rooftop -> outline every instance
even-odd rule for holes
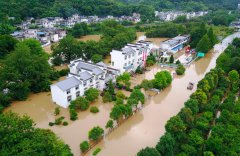
[[[55,84],[57,86],[63,91],[69,90],[70,89],[80,84],[81,83],[80,80],[79,80],[73,76],[71,77],[70,77],[66,79]]]

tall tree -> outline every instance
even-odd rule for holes
[[[207,34],[205,34],[198,43],[196,49],[199,53],[200,52],[206,53],[212,48],[212,44]]]

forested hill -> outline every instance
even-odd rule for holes
[[[240,1],[238,0],[119,0],[126,3],[139,3],[146,4],[154,6],[157,10],[166,9],[189,10],[187,11],[207,9],[213,10],[220,9],[228,9],[233,10],[231,9],[236,9],[237,5]]]
[[[56,16],[67,17],[75,13],[78,13],[84,15],[96,15],[101,16],[112,15],[116,16],[125,15],[129,15],[135,12],[140,13],[147,18],[152,17],[155,10],[173,10],[171,9],[180,10],[194,11],[203,10],[215,10],[220,8],[229,9],[236,9],[238,0],[179,0],[9,0],[1,0],[0,3],[1,8],[0,11],[0,17],[12,16],[18,19],[23,19],[27,17],[35,17],[39,18],[43,17]]]

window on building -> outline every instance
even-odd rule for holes
[[[127,66],[127,63],[125,63],[124,66]]]
[[[133,52],[132,57],[134,57],[134,53]]]
[[[114,66],[114,62],[112,62],[112,66]]]
[[[132,56],[130,55],[127,57],[130,58]]]
[[[70,96],[69,97],[68,95],[67,100],[69,103],[72,99],[72,97]]]
[[[85,80],[83,83],[83,86],[86,86],[87,84],[87,82]]]
[[[78,90],[79,88],[79,86],[76,86],[75,89]]]
[[[96,75],[95,80],[98,80],[98,76],[97,77]]]
[[[129,61],[128,63],[130,66],[131,62],[131,61]]]
[[[102,74],[101,77],[102,78],[105,76]]]
[[[90,79],[90,83],[94,82],[92,81],[94,80]]]
[[[70,94],[70,90],[67,90],[67,94]]]
[[[79,97],[80,95],[80,91],[77,91],[76,93],[76,97]]]
[[[127,56],[125,56],[125,61],[127,58]]]

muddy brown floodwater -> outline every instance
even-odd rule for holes
[[[189,66],[183,76],[176,76],[173,81],[171,86],[167,88],[155,96],[147,97],[146,105],[142,111],[137,113],[125,122],[118,128],[109,135],[94,148],[86,154],[90,156],[92,152],[96,147],[100,147],[102,150],[99,154],[99,156],[133,156],[141,149],[147,146],[155,146],[158,141],[160,136],[164,134],[165,130],[164,127],[166,123],[170,118],[178,113],[183,106],[185,102],[196,89],[196,84],[192,91],[185,89],[190,81],[196,83],[202,79],[207,72],[216,65],[216,59],[221,53],[217,53],[209,52],[206,56]],[[103,104],[100,98],[90,106],[96,106],[100,109],[100,113],[94,114],[90,113],[89,110],[78,113],[78,120],[73,122],[69,120],[69,114],[67,109],[61,109],[61,113],[56,117],[53,115],[54,109],[58,105],[53,104],[51,100],[51,96],[50,92],[43,92],[45,93],[31,94],[26,101],[15,102],[8,108],[4,111],[11,111],[21,114],[19,115],[28,114],[35,122],[37,127],[50,129],[58,135],[65,143],[69,145],[75,156],[80,155],[79,145],[82,141],[87,140],[89,130],[93,127],[98,125],[104,127],[109,118],[109,113],[114,104],[110,103]],[[157,64],[144,74],[138,75],[131,80],[133,85],[140,84],[143,79],[152,79],[156,72],[167,69],[160,68]],[[55,118],[59,117],[63,115],[70,124],[67,126],[55,126],[51,127],[47,125],[50,122],[54,122]],[[173,72],[172,68],[167,70]],[[159,39],[153,43],[159,42]]]

